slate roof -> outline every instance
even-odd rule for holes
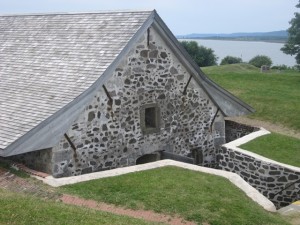
[[[199,68],[191,59],[180,45],[176,39],[155,11],[117,11],[90,13],[76,13],[21,15],[14,15],[0,16],[0,152],[0,156],[8,156],[45,148],[52,147],[67,130],[97,90],[112,73],[115,66],[144,32],[151,26],[156,27],[170,44],[178,57],[185,62],[201,85],[212,99],[219,107],[225,116],[243,115],[252,112],[252,108],[230,94],[207,78]]]
[[[0,106],[1,110],[0,121],[0,149],[3,149],[78,96],[99,78],[141,26],[150,15],[152,11],[142,12],[110,12],[98,13],[64,14],[5,16],[0,16]]]

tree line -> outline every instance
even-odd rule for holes
[[[181,43],[182,45],[186,50],[199,67],[212,66],[217,64],[218,57],[215,55],[214,50],[211,49],[200,45],[195,41],[182,41]],[[258,55],[254,57],[248,62],[248,63],[253,65],[257,67],[261,67],[263,65],[271,66],[272,64],[272,60],[267,56],[262,55]],[[226,57],[222,59],[220,65],[243,63],[242,58],[238,57],[230,56],[226,56]]]

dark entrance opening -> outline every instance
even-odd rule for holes
[[[146,128],[155,128],[157,127],[156,114],[157,114],[156,111],[156,107],[152,107],[148,108],[145,108],[145,124]]]
[[[158,153],[154,153],[152,154],[147,154],[140,157],[136,160],[136,165],[143,164],[151,162],[154,162],[160,160],[160,154]]]

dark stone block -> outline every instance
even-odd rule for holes
[[[157,58],[158,54],[158,51],[156,50],[152,50],[154,51],[150,51],[149,54],[149,58]]]
[[[63,148],[66,149],[70,146],[69,145],[66,141],[63,145]]]
[[[298,176],[294,174],[290,174],[288,177],[288,180],[295,180],[299,179],[299,176]]]
[[[109,140],[108,139],[107,137],[103,137],[102,140],[103,141],[105,142]]]
[[[166,98],[165,94],[161,94],[156,98],[159,99],[165,99]]]
[[[262,167],[266,170],[270,169],[269,168],[269,166],[267,165],[262,165]]]
[[[269,174],[272,175],[280,175],[282,173],[279,171],[269,171]]]
[[[146,58],[148,58],[148,54],[149,50],[143,50],[140,52],[140,56]]]
[[[268,182],[274,182],[275,180],[275,179],[271,177],[267,177],[266,180]]]
[[[85,168],[81,170],[81,174],[85,174],[93,172],[92,171],[92,167],[89,167]]]
[[[171,75],[178,74],[178,70],[172,66],[170,69],[170,73],[173,74]]]
[[[103,124],[102,127],[102,131],[107,131],[108,129],[106,124]]]
[[[246,162],[254,162],[255,160],[254,159],[249,157],[246,157],[244,158]]]
[[[121,100],[120,99],[116,99],[115,101],[115,105],[121,105]]]
[[[127,78],[126,78],[124,82],[125,84],[130,85],[131,84],[131,80]]]
[[[240,172],[241,176],[249,178],[250,176],[251,175],[243,171],[241,171],[241,174]]]
[[[89,112],[88,116],[88,120],[89,122],[92,121],[95,117],[95,113],[93,112]]]
[[[106,162],[105,165],[105,167],[109,167],[112,166],[112,162],[110,161],[111,162]]]
[[[286,177],[284,176],[280,176],[282,177],[279,177],[277,181],[280,182],[287,182],[288,181]]]
[[[93,155],[93,159],[99,159],[99,156],[97,155]]]
[[[236,155],[235,158],[236,159],[240,161],[244,161],[244,158],[240,156]]]
[[[96,162],[94,161],[90,161],[90,163],[89,161],[90,165],[94,166],[95,164],[96,166]]]
[[[149,64],[145,67],[148,69],[155,69],[156,67],[157,66],[153,64]]]
[[[251,163],[249,163],[249,169],[252,170],[256,170],[257,168]]]
[[[129,140],[129,144],[132,144],[137,142],[135,138],[133,138]]]
[[[161,52],[160,57],[163,59],[167,58],[168,56],[166,52]]]
[[[234,169],[234,171],[240,171],[240,168],[237,166],[235,166]]]

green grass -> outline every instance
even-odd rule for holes
[[[298,131],[300,131],[300,72],[291,70],[283,71],[279,73],[275,70],[268,73],[261,73],[259,69],[253,66],[246,64],[235,64],[231,65],[204,67],[202,69],[210,78],[223,87],[252,106],[257,111],[249,117],[278,124],[280,124]]]
[[[29,178],[30,176],[26,173],[20,170],[17,170],[11,167],[9,163],[4,161],[0,161],[0,168],[3,168],[7,170],[11,173],[16,175],[17,176],[24,178]]]
[[[248,198],[244,193],[224,178],[174,167],[165,167],[156,169],[108,178],[90,181],[62,187],[61,191],[76,195],[88,199],[120,205],[134,209],[149,209],[160,213],[171,214],[177,214],[186,219],[195,221],[200,224],[206,222],[213,225],[265,224],[288,224],[277,214],[267,212],[261,207]]]
[[[89,209],[66,205],[58,202],[41,200],[36,198],[10,192],[0,189],[0,203],[1,207],[0,220],[0,224],[9,224],[28,225],[41,224],[46,225],[76,224],[82,225],[85,224],[89,225],[93,224],[110,225],[114,224],[125,225],[131,224],[135,225],[152,224],[144,222],[144,221],[123,216],[119,216],[112,214]]]
[[[256,139],[245,144],[240,146],[241,148],[258,154],[271,159],[287,164],[295,166],[300,167],[300,140],[298,139],[274,133],[268,135],[262,136]]]

